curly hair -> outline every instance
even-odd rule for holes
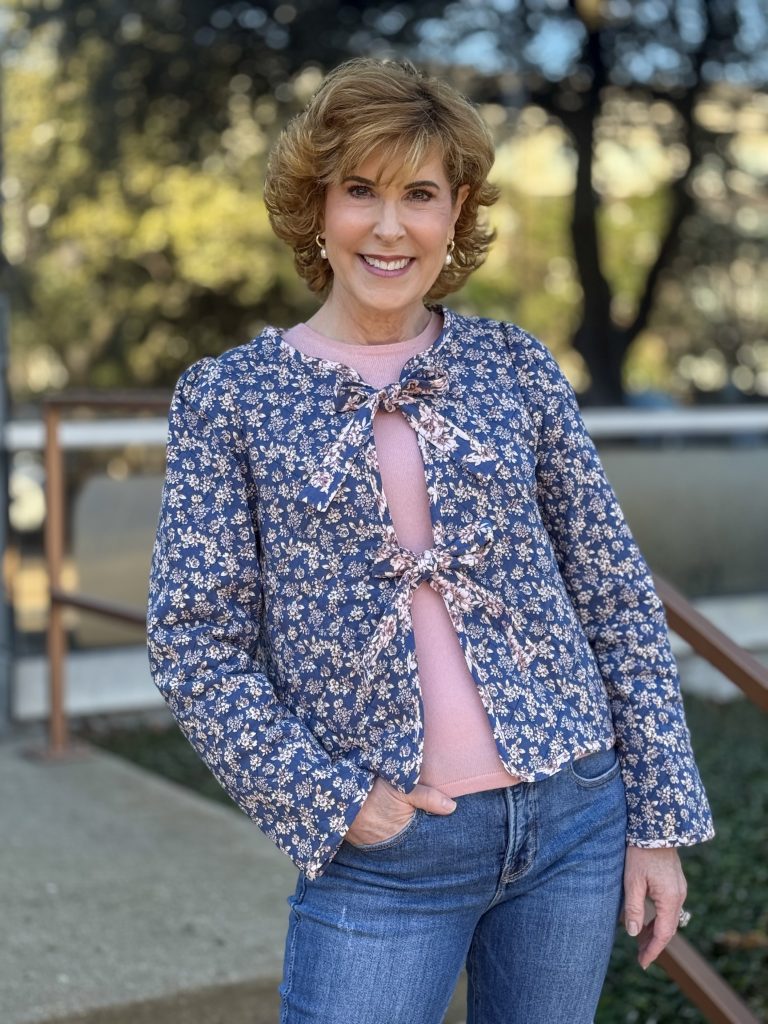
[[[479,220],[479,210],[496,202],[500,191],[486,179],[495,158],[491,134],[472,103],[445,82],[421,73],[410,62],[357,58],[344,62],[328,74],[306,108],[288,122],[270,153],[263,196],[274,233],[293,248],[296,269],[314,293],[328,294],[334,277],[329,261],[321,259],[315,237],[322,231],[326,187],[343,180],[375,150],[399,158],[405,170],[415,171],[436,147],[441,156],[454,201],[460,185],[470,185],[455,226],[453,263],[444,267],[425,298],[437,299],[460,288],[471,272],[481,265],[496,234]]]

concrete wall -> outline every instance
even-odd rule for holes
[[[639,545],[653,571],[666,578],[688,597],[763,592],[768,590],[768,446],[725,447],[711,444],[694,447],[680,445],[658,448],[600,447],[601,459]]]

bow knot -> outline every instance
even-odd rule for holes
[[[407,582],[412,586],[450,571],[474,566],[484,557],[493,538],[493,526],[490,520],[482,520],[459,532],[453,539],[452,543],[429,548],[417,553],[394,544],[388,544],[379,553],[380,557],[371,570],[373,575],[381,578],[407,577]]]
[[[335,408],[337,412],[356,411],[369,402],[374,413],[378,406],[391,413],[399,406],[410,402],[417,397],[425,397],[431,394],[439,394],[447,388],[448,380],[447,374],[444,369],[429,366],[404,381],[398,381],[377,389],[363,381],[342,378],[337,381],[335,392]]]
[[[441,366],[429,365],[412,370],[410,375],[382,388],[374,387],[355,375],[340,377],[336,382],[334,406],[338,414],[353,414],[323,453],[319,465],[313,472],[298,498],[325,511],[349,473],[354,458],[372,434],[374,415],[379,407],[389,412],[399,409],[415,431],[436,448],[449,455],[477,476],[488,478],[496,469],[496,456],[492,445],[485,439],[472,437],[434,408],[432,402],[448,389],[448,374]]]
[[[429,548],[418,554],[415,559],[414,564],[414,569],[420,578],[426,579],[441,569],[445,569],[449,568],[453,557],[449,551],[433,548]]]
[[[506,636],[511,651],[521,669],[525,670],[530,658],[529,652],[518,636],[513,622],[500,597],[483,586],[467,570],[477,566],[486,555],[494,538],[494,526],[490,520],[484,519],[463,528],[447,543],[416,553],[390,542],[377,552],[377,560],[370,570],[373,576],[398,580],[388,606],[375,628],[373,634],[358,658],[357,666],[365,679],[371,678],[383,649],[399,635],[404,643],[411,644],[410,595],[424,580],[443,597],[446,607],[458,631],[462,628],[461,618],[464,614],[478,612],[491,621],[500,624]]]

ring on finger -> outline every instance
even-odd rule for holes
[[[679,913],[678,922],[678,927],[682,928],[686,927],[691,919],[692,915],[690,911],[681,908]]]

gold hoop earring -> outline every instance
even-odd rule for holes
[[[320,256],[323,260],[327,259],[327,251],[320,237],[319,232],[315,237],[315,244],[319,247],[320,251]]]
[[[455,243],[453,239],[450,239],[448,243],[448,249],[447,253],[445,257],[445,265],[450,266],[453,262],[453,258],[452,254],[455,248]]]

